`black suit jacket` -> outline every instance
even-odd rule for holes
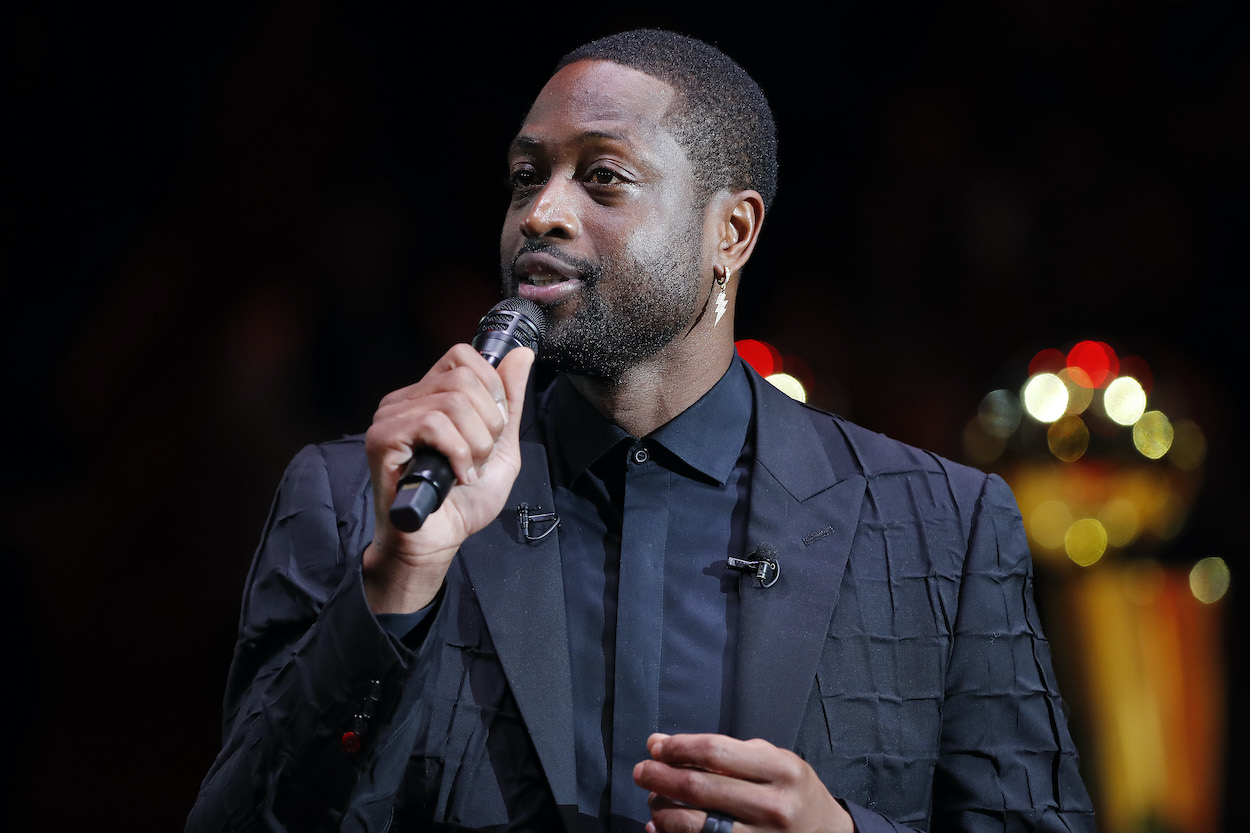
[[[752,476],[748,542],[775,546],[782,576],[770,589],[743,578],[732,735],[762,738],[800,753],[851,812],[859,830],[1093,830],[1092,816],[1033,602],[1031,563],[1016,504],[1002,480],[911,448],[795,402],[752,373],[757,454]],[[521,427],[523,467],[501,517],[464,544],[447,577],[437,610],[408,646],[383,632],[364,604],[359,557],[372,537],[371,491],[360,437],[306,448],[290,465],[278,492],[245,592],[238,645],[226,693],[224,745],[188,821],[188,831],[235,829],[504,829],[522,819],[534,829],[572,828],[576,811],[571,682],[558,534],[530,543],[521,536],[515,507],[553,507],[546,457],[531,395]],[[343,734],[358,729],[361,747],[345,750]]]

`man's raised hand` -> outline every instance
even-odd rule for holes
[[[469,344],[458,344],[446,353],[419,382],[388,394],[380,403],[365,439],[374,495],[375,537],[363,555],[365,594],[374,613],[416,611],[429,602],[438,591],[453,556],[466,538],[486,526],[502,509],[520,468],[518,434],[525,389],[535,353],[523,347],[511,351],[495,369]],[[445,454],[458,480],[443,504],[416,533],[404,533],[392,526],[388,516],[398,482],[415,448],[433,448]]]

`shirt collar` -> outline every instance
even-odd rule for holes
[[[728,369],[713,387],[691,406],[647,437],[645,441],[649,446],[661,448],[690,467],[721,484],[728,480],[745,444],[754,408],[754,402],[744,362],[735,354]],[[604,454],[623,440],[633,439],[624,429],[609,420],[584,399],[564,375],[559,375],[553,387],[553,405],[557,441],[570,483]]]

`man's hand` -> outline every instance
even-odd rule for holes
[[[752,831],[819,831],[831,833],[853,833],[853,824],[847,812],[830,794],[809,765],[793,753],[759,739],[743,741],[716,734],[651,735],[647,743],[652,759],[637,763],[633,774],[636,784],[652,793],[649,801],[653,818],[647,830],[669,833],[700,833],[710,810],[734,818],[733,833]]]
[[[451,560],[465,539],[487,525],[501,511],[520,468],[518,434],[525,388],[535,354],[528,348],[513,349],[495,369],[468,343],[451,348],[419,382],[385,396],[365,437],[374,495],[375,537],[363,556],[365,594],[374,613],[416,611],[432,600],[441,585]],[[404,533],[391,526],[389,512],[400,476],[416,448],[435,448],[447,457],[458,480],[439,509],[431,514],[418,532]]]

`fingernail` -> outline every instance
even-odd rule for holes
[[[509,417],[508,409],[505,402],[501,401],[497,401],[496,404],[499,409],[504,421],[505,426],[508,423]]]
[[[466,483],[471,483],[475,481],[478,477],[478,472],[476,467],[470,466],[466,472]]]

